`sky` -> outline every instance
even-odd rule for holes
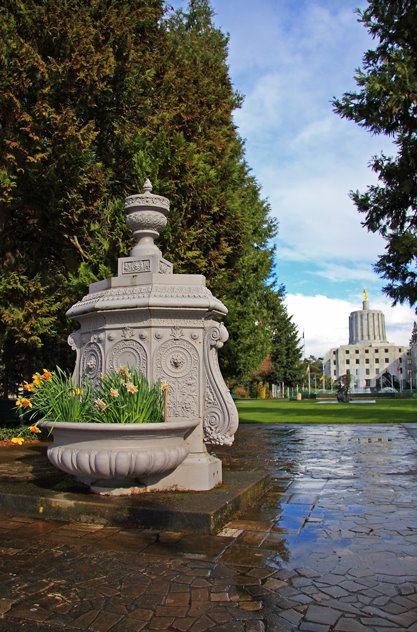
[[[352,122],[344,120],[333,112],[331,100],[356,87],[354,79],[355,70],[361,66],[363,53],[376,45],[360,22],[354,9],[366,7],[366,0],[217,0],[211,0],[215,24],[229,35],[229,71],[234,87],[244,96],[243,107],[234,114],[239,134],[245,140],[246,159],[261,188],[261,195],[270,204],[270,214],[279,221],[279,232],[276,244],[276,263],[279,282],[285,285],[288,312],[304,337],[305,355],[323,356],[330,348],[348,343],[348,321],[350,312],[362,308],[363,288],[367,290],[370,308],[384,310],[388,340],[399,345],[408,345],[415,316],[414,310],[405,305],[391,306],[391,301],[382,293],[383,281],[373,272],[373,265],[385,249],[382,237],[368,232],[361,224],[362,218],[348,195],[351,190],[363,191],[377,180],[368,165],[373,155],[395,155],[395,148],[387,137],[372,135]],[[187,6],[183,0],[174,0],[171,4],[176,8]]]

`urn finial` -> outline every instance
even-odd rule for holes
[[[133,234],[137,239],[137,242],[130,254],[131,257],[137,257],[154,254],[161,255],[159,248],[155,245],[154,240],[157,239],[161,231],[166,227],[170,204],[168,198],[152,193],[152,183],[147,178],[143,186],[143,193],[126,197],[125,202],[126,220],[128,227],[132,230]]]
[[[152,190],[152,185],[151,181],[147,178],[144,183],[143,188],[144,193],[150,193]]]

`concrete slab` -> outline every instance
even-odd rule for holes
[[[0,450],[0,505],[3,510],[18,516],[67,521],[71,523],[96,524],[108,526],[160,529],[211,534],[217,533],[226,522],[259,499],[267,490],[269,478],[265,473],[241,471],[237,472],[225,471],[222,485],[209,491],[201,492],[171,492],[138,494],[126,497],[104,497],[91,494],[85,485],[60,472],[50,465],[46,456],[47,445],[35,444],[30,446],[11,447]]]

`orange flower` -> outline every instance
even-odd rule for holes
[[[13,437],[11,440],[11,442],[18,445],[22,445],[24,443],[24,439],[21,437]]]
[[[134,384],[129,382],[125,385],[128,392],[133,394],[137,392],[137,388]]]
[[[35,433],[41,433],[41,430],[35,425],[29,427],[30,432]]]
[[[42,378],[47,379],[45,380],[50,380],[52,378],[52,374],[49,370],[45,369],[43,369],[44,374],[43,372]]]
[[[126,369],[124,367],[120,367],[119,370],[119,371],[121,374],[125,374],[126,373]]]
[[[24,381],[24,383],[23,387],[25,391],[31,392],[35,390],[35,386],[33,383],[29,383],[26,381]]]
[[[119,396],[119,392],[118,389],[111,389],[110,394],[112,397],[117,398]]]
[[[16,406],[19,407],[23,407],[21,406],[28,407],[32,408],[32,404],[29,399],[25,398],[21,398],[16,401]]]
[[[104,411],[107,410],[107,406],[106,403],[99,399],[95,402],[98,407]]]

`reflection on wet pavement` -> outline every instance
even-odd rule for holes
[[[256,507],[245,510],[245,514],[227,524],[218,536],[192,535],[181,533],[126,530],[92,525],[70,525],[4,516],[0,523],[1,544],[0,571],[0,631],[33,630],[56,632],[65,629],[119,632],[145,630],[252,632],[303,630],[309,632],[351,632],[391,630],[417,632],[417,424],[405,425],[339,426],[241,426],[234,448],[218,450],[226,469],[268,471],[272,486]]]
[[[415,439],[417,432],[415,426],[380,426],[294,426],[256,427],[250,437],[252,457],[242,441],[238,441],[233,466],[250,461],[253,469],[266,468],[274,484],[260,506],[247,513],[248,518],[270,521],[270,528],[259,547],[271,553],[264,563],[270,566],[277,565],[293,574],[286,587],[291,587],[292,601],[298,587],[296,603],[320,602],[320,610],[311,617],[310,608],[292,607],[303,616],[290,626],[284,608],[273,625],[289,629],[321,630],[402,629],[417,630],[417,456]],[[350,613],[330,601],[331,597],[356,606]],[[401,585],[403,581],[411,592],[404,603]],[[334,608],[339,617],[328,618],[328,607]],[[234,521],[241,529],[246,528],[243,521]],[[378,610],[378,617],[371,617],[371,609]],[[307,580],[299,581],[307,567]],[[303,585],[309,590],[300,590]]]

